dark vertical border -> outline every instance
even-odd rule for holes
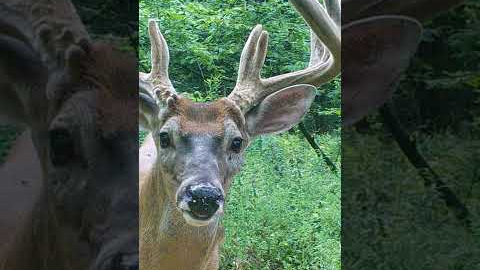
[[[480,48],[474,37],[478,31],[480,9],[477,1],[445,1],[441,4],[453,6],[448,12],[436,12],[444,7],[427,0],[404,3],[388,1],[363,9],[359,7],[361,1],[343,1],[342,16],[346,25],[360,19],[371,19],[377,15],[401,14],[420,21],[423,31],[419,45],[406,70],[401,72],[401,77],[392,80],[379,91],[375,92],[389,76],[386,71],[392,71],[392,60],[408,55],[400,48],[390,51],[388,55],[381,55],[381,45],[378,41],[386,40],[391,31],[381,31],[369,36],[368,42],[362,42],[365,32],[358,31],[355,37],[342,35],[342,83],[344,112],[348,113],[353,99],[349,99],[354,91],[370,91],[370,96],[362,102],[368,115],[345,123],[342,136],[342,269],[480,269],[480,227],[479,210],[480,203],[479,152],[480,142],[478,121],[480,117],[478,107],[480,85],[478,81]],[[381,57],[389,60],[372,69],[372,64]],[[357,93],[357,102],[363,93]],[[376,76],[369,72],[377,70]],[[351,40],[359,41],[352,45]]]

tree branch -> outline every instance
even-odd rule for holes
[[[469,229],[471,224],[469,217],[469,212],[467,208],[457,197],[454,193],[431,167],[418,150],[416,145],[416,141],[410,139],[410,136],[406,133],[393,111],[390,105],[386,104],[380,109],[380,113],[383,119],[383,121],[389,129],[400,148],[410,162],[416,169],[419,174],[424,180],[424,185],[427,187],[431,187],[434,183],[435,188],[439,193],[441,198],[445,201],[446,205],[453,210],[456,217],[466,225],[467,229]]]
[[[326,154],[322,151],[320,147],[315,141],[314,137],[310,135],[305,126],[303,122],[300,122],[299,126],[299,129],[307,140],[310,145],[314,150],[318,156],[319,157],[323,159],[333,173],[337,175],[337,171],[338,171],[335,165]]]

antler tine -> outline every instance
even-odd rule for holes
[[[260,77],[261,69],[264,63],[266,56],[268,44],[268,33],[264,31],[262,25],[257,25],[252,31],[243,49],[241,56],[236,86],[228,98],[230,100],[239,106],[242,111],[249,108],[253,104],[254,104],[257,98],[257,93],[251,90],[254,89],[262,88],[263,84]]]
[[[70,1],[63,1],[41,0],[34,3],[30,10],[31,15],[30,19],[33,26],[35,35],[33,41],[34,45],[42,55],[42,59],[49,69],[59,71],[70,80],[74,80],[79,77],[80,59],[85,56],[90,47],[90,38],[73,5]]]
[[[340,27],[334,22],[340,20],[340,5],[337,0],[326,0],[326,6],[330,9],[328,11],[316,0],[289,0],[305,20],[310,27],[312,32],[318,39],[312,39],[312,54],[323,55],[319,58],[325,61],[317,62],[304,70],[274,77],[267,79],[267,83],[271,84],[271,87],[283,86],[292,80],[299,81],[294,84],[303,83],[310,84],[318,86],[329,81],[339,74],[341,69],[340,56],[341,58],[341,38]],[[333,18],[329,16],[332,14]]]
[[[141,83],[150,83],[154,85],[153,93],[149,93],[156,97],[161,100],[164,100],[172,95],[177,95],[169,78],[168,70],[169,62],[169,50],[166,41],[160,31],[157,23],[154,19],[150,19],[148,27],[151,44],[151,64],[152,66],[150,74],[140,73],[139,79]]]
[[[151,19],[149,22],[149,32],[151,43],[151,63],[152,67],[150,75],[153,77],[168,77],[168,73],[169,55],[168,46],[164,38],[159,29],[158,25],[155,20]]]
[[[227,98],[236,104],[244,113],[248,111],[268,95],[287,87],[299,84],[309,84],[318,86],[329,81],[340,73],[341,44],[339,21],[340,23],[340,5],[337,0],[330,0],[327,4],[329,12],[316,0],[289,0],[305,20],[310,27],[312,32],[310,66],[306,69],[269,78],[264,79],[260,77],[260,72],[264,62],[266,54],[268,40],[268,36],[261,26],[255,27],[250,36],[243,50],[240,62],[239,72],[236,86],[232,92]]]
[[[339,28],[341,24],[341,7],[340,0],[324,0],[324,3],[327,11],[330,17]]]

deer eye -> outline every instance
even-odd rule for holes
[[[171,144],[170,137],[168,133],[166,132],[161,132],[159,135],[160,142],[160,146],[163,148],[166,148],[170,146]]]
[[[54,166],[65,166],[71,161],[74,156],[75,152],[74,147],[74,143],[70,132],[64,129],[54,129],[49,132],[50,148],[50,157],[51,161]]]
[[[230,148],[233,152],[238,153],[241,151],[243,143],[243,139],[239,137],[237,137],[232,140],[231,146]]]

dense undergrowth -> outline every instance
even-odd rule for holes
[[[459,221],[441,198],[440,194],[432,187],[425,187],[424,181],[391,138],[384,135],[374,135],[345,132],[342,137],[343,159],[349,161],[343,164],[342,201],[342,242],[346,243],[343,250],[343,266],[347,269],[384,269],[407,270],[415,269],[432,270],[467,270],[480,269],[480,166],[480,140],[473,135],[457,135],[449,133],[440,133],[432,135],[417,135],[418,148],[444,182],[470,210],[471,227],[470,231]]]
[[[295,135],[285,135],[274,137],[262,138],[256,141],[247,152],[246,165],[236,178],[229,196],[224,223],[226,230],[226,240],[222,254],[222,269],[242,269],[246,270],[281,269],[309,270],[318,269],[340,269],[340,177],[334,175],[303,139]],[[340,153],[338,136],[329,139],[328,154],[334,156]]]

